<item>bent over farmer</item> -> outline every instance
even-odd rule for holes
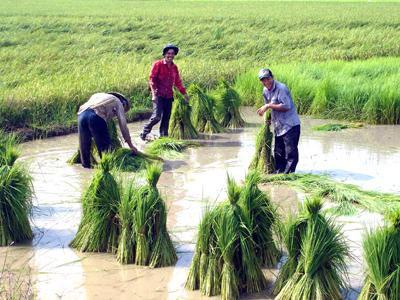
[[[275,80],[270,69],[261,69],[259,72],[258,77],[264,87],[263,89],[264,105],[257,110],[257,113],[261,116],[269,109],[271,109],[271,120],[274,127],[275,139],[274,153],[276,173],[294,173],[299,159],[298,148],[300,133],[300,121],[289,90],[286,85]]]
[[[159,127],[160,137],[168,135],[168,130],[173,100],[173,87],[175,86],[184,97],[187,102],[189,101],[189,97],[186,92],[181,80],[178,68],[173,62],[175,55],[179,53],[179,48],[172,44],[167,44],[162,50],[163,58],[154,62],[151,69],[149,79],[149,86],[151,91],[153,108],[153,112],[147,124],[144,126],[143,131],[140,135],[141,139],[145,140],[147,135],[151,132],[152,128],[161,120],[160,129]]]
[[[133,153],[137,153],[137,149],[132,143],[127,123],[125,114],[130,108],[130,103],[123,95],[115,92],[108,93],[97,93],[92,95],[88,101],[81,106],[78,112],[78,121],[79,143],[82,167],[91,168],[91,163],[90,159],[91,155],[91,148],[92,138],[94,138],[100,157],[103,152],[111,150],[111,142],[109,132],[107,126],[108,121],[115,117],[118,119],[120,130],[125,141],[133,152]]]

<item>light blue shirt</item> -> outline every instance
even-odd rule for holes
[[[295,126],[300,125],[300,120],[296,111],[294,103],[292,99],[291,94],[289,90],[286,85],[275,80],[274,79],[273,85],[271,90],[268,90],[265,86],[263,90],[263,95],[265,104],[269,103],[276,104],[282,104],[284,108],[288,109],[289,111],[283,112],[272,110],[271,115],[271,120],[274,127],[276,137],[277,136],[281,136],[288,132],[291,128]]]

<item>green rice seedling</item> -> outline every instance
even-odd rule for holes
[[[122,193],[122,197],[118,211],[118,219],[120,224],[121,230],[118,243],[117,257],[117,261],[123,264],[129,264],[134,263],[135,259],[135,248],[134,225],[134,212],[136,208],[137,194],[137,186],[132,182],[131,182],[123,186]]]
[[[0,246],[8,246],[14,242],[16,243],[32,239],[33,235],[29,221],[29,217],[32,205],[31,200],[33,192],[32,183],[32,179],[25,167],[19,164],[15,164],[11,166],[6,165],[0,166]]]
[[[26,167],[18,163],[15,163],[19,155],[19,151],[17,147],[18,140],[14,135],[10,135],[0,132],[0,222],[0,246],[8,246],[13,243],[16,243],[32,239],[33,235],[29,221],[29,217],[32,206],[31,200],[33,192],[32,179]]]
[[[125,148],[120,148],[111,152],[111,167],[120,171],[130,172],[134,172],[146,169],[147,166],[162,161],[162,159],[156,155],[148,154],[141,152],[133,153],[132,150]]]
[[[194,256],[190,268],[188,277],[185,284],[185,288],[191,290],[195,290],[199,289],[205,294],[205,280],[208,267],[209,257],[211,252],[213,251],[210,246],[215,239],[212,228],[213,228],[215,214],[215,210],[211,210],[207,208],[200,223],[198,227],[198,234]]]
[[[241,100],[239,94],[224,80],[222,80],[219,85],[217,89],[214,93],[217,103],[217,109],[220,120],[221,125],[226,128],[232,128],[230,129],[240,128],[244,127],[245,123],[240,113],[239,108],[241,104]]]
[[[138,196],[137,203],[134,215],[134,231],[136,244],[135,263],[139,265],[148,265],[151,267],[160,267],[173,265],[177,259],[176,252],[168,233],[166,226],[166,222],[167,214],[164,202],[160,195],[156,186],[162,170],[159,165],[154,164],[147,167],[147,184],[140,189]]]
[[[239,200],[242,192],[242,188],[238,186],[234,180],[228,176],[228,185],[227,189],[228,201],[222,203],[213,209],[206,212],[199,226],[199,234],[197,240],[195,253],[186,283],[185,287],[192,290],[199,289],[201,293],[208,296],[212,296],[220,294],[222,299],[237,299],[242,293],[250,293],[262,291],[266,286],[266,281],[261,269],[259,260],[256,255],[254,242],[252,238],[251,231],[248,226],[249,222],[246,215],[239,204]]]
[[[306,201],[298,219],[294,221],[291,219],[287,226],[285,241],[289,256],[280,273],[274,291],[277,295],[275,299],[287,299],[291,300],[298,299],[306,300],[321,299],[342,299],[341,291],[346,287],[345,280],[347,276],[346,264],[346,260],[349,256],[349,251],[347,245],[341,232],[341,228],[335,225],[332,219],[328,219],[321,213],[322,201],[320,197],[314,197]]]
[[[83,252],[107,252],[116,253],[118,245],[120,226],[117,216],[120,203],[120,192],[119,187],[112,174],[110,173],[112,165],[112,158],[110,154],[104,154],[96,172],[90,184],[85,192],[82,200],[83,210],[83,215],[76,236],[69,245]]]
[[[17,136],[13,134],[9,134],[5,133],[1,130],[0,131],[0,166],[6,165],[8,166],[12,166],[19,156],[20,152],[18,148],[18,140]]]
[[[272,149],[273,133],[270,128],[270,124],[271,116],[270,111],[267,111],[265,118],[265,123],[259,131],[256,138],[256,148],[254,156],[250,164],[249,169],[256,170],[264,174],[272,174],[275,170],[275,162]]]
[[[364,285],[359,296],[358,300],[391,300],[400,299],[400,209],[389,215],[387,224],[384,226],[366,234],[363,241],[364,259],[367,265]]]
[[[214,99],[207,95],[199,86],[193,84],[189,87],[188,92],[191,96],[191,101],[193,104],[193,109],[192,116],[193,124],[199,132],[212,134],[215,133],[223,132],[223,127],[219,124],[214,115],[215,109]]]
[[[262,265],[269,267],[276,265],[280,257],[280,252],[278,249],[274,240],[274,230],[278,228],[278,218],[276,209],[273,206],[268,196],[260,190],[257,186],[260,180],[258,173],[252,170],[246,177],[245,184],[242,190],[239,204],[248,222],[248,227],[251,233],[254,244],[256,255],[259,258]]]
[[[177,93],[175,95],[175,99],[172,110],[171,115],[169,126],[169,137],[177,139],[194,139],[198,138],[198,133],[196,129],[193,125],[191,119],[191,112],[192,110],[190,106],[185,100],[181,94]]]
[[[337,123],[328,123],[330,124],[325,124],[313,127],[313,130],[320,131],[340,131],[344,129],[353,128],[361,128],[363,125],[360,123],[347,124]]]
[[[189,147],[199,146],[200,144],[192,141],[188,141],[178,140],[172,138],[166,137],[162,137],[150,143],[148,147],[145,150],[145,152],[151,155],[156,156],[160,156],[171,159],[179,157],[183,151]]]
[[[318,195],[329,200],[338,205],[328,211],[338,214],[343,214],[348,215],[354,213],[358,207],[371,211],[385,214],[391,211],[395,211],[400,209],[400,196],[393,194],[368,191],[363,190],[354,185],[337,182],[334,180],[324,175],[304,174],[295,173],[291,174],[281,174],[269,176],[262,176],[261,181],[265,183],[278,184],[286,184],[310,195]]]

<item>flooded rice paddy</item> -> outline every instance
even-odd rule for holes
[[[166,162],[158,185],[168,206],[168,227],[177,248],[179,259],[175,267],[153,269],[131,265],[120,265],[112,254],[80,253],[68,247],[78,228],[81,214],[81,194],[91,177],[93,171],[84,169],[79,166],[71,166],[65,163],[77,148],[78,139],[76,134],[23,144],[23,159],[30,167],[34,180],[35,193],[33,219],[35,237],[31,244],[0,249],[0,263],[7,255],[7,263],[15,269],[22,267],[27,270],[38,299],[207,299],[196,292],[185,291],[184,285],[194,250],[197,227],[205,207],[225,199],[226,173],[230,174],[238,180],[243,180],[255,148],[255,135],[262,122],[251,109],[244,109],[248,124],[246,128],[226,133],[202,137],[203,147],[188,149],[180,159]],[[327,173],[337,180],[358,185],[366,189],[400,194],[397,171],[400,166],[400,126],[368,126],[358,129],[350,129],[339,132],[320,132],[311,130],[312,126],[323,124],[326,120],[302,118],[302,133],[299,146],[300,156],[298,172]],[[349,263],[351,289],[345,298],[354,300],[362,283],[362,254],[360,245],[364,229],[381,223],[381,215],[363,212],[356,216],[337,218],[344,226],[344,232],[349,239],[353,257]],[[283,187],[265,187],[271,194],[273,201],[286,213],[296,209],[299,196],[293,191]],[[142,149],[146,145],[137,138],[143,123],[134,123],[129,126],[134,140]],[[261,294],[248,296],[243,299],[269,299],[268,290]],[[272,284],[278,270],[265,270],[265,274]]]

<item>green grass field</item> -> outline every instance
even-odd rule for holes
[[[148,106],[149,102],[147,78],[152,61],[160,57],[161,47],[168,42],[174,42],[182,48],[176,60],[186,85],[193,82],[207,88],[213,88],[222,77],[233,83],[236,77],[265,66],[276,66],[276,77],[291,86],[297,77],[300,82],[306,71],[303,83],[293,85],[293,89],[300,89],[298,93],[318,94],[321,88],[308,92],[310,88],[316,87],[316,80],[325,80],[328,89],[331,81],[340,84],[344,79],[335,75],[338,68],[348,69],[355,65],[338,62],[325,62],[329,67],[328,78],[315,78],[310,70],[321,68],[323,74],[325,66],[317,62],[336,60],[343,61],[358,60],[359,68],[368,68],[370,61],[363,66],[365,59],[400,56],[400,3],[382,2],[326,2],[202,1],[122,1],[100,0],[79,1],[75,0],[25,0],[17,1],[1,0],[0,8],[0,127],[8,129],[68,126],[76,122],[75,111],[93,92],[117,90],[130,96],[136,109]],[[389,76],[392,83],[385,83],[393,103],[398,103],[399,76],[393,73],[391,65],[400,65],[398,58],[371,60],[388,68],[379,72]],[[384,113],[393,117],[382,117],[373,112],[359,118],[374,123],[400,123],[395,111]],[[325,108],[330,110],[341,105],[331,101],[326,106],[322,97],[321,103],[301,112],[328,116]],[[380,79],[362,76],[362,85],[373,89]],[[258,101],[256,96],[244,97],[245,103],[252,104]],[[346,114],[336,113],[337,118],[347,118]],[[378,107],[381,99],[376,99]]]

